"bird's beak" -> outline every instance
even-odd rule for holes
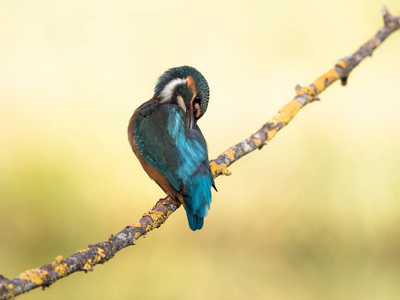
[[[190,107],[187,111],[186,114],[188,125],[189,130],[191,130],[196,122],[194,115],[194,112],[193,107],[191,104]]]

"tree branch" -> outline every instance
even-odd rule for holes
[[[86,249],[81,250],[65,259],[59,255],[52,263],[36,269],[28,270],[11,280],[0,275],[0,300],[9,299],[38,287],[48,287],[56,281],[78,271],[90,272],[95,265],[104,263],[114,257],[117,252],[130,245],[135,245],[137,240],[152,230],[161,226],[172,213],[180,207],[179,203],[168,197],[157,202],[153,209],[144,214],[138,222],[129,225],[116,235],[112,235],[105,241],[90,246]],[[346,85],[349,74],[365,57],[371,56],[373,51],[393,32],[400,28],[400,15],[392,16],[384,6],[381,11],[384,19],[384,27],[381,29],[353,54],[338,61],[333,68],[318,78],[307,87],[296,86],[296,96],[277,113],[254,134],[224,152],[215,159],[209,162],[215,179],[220,175],[230,175],[229,166],[244,156],[256,149],[261,149],[269,141],[284,127],[289,123],[306,104],[320,99],[316,97],[339,78],[342,85]]]

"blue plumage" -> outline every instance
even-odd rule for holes
[[[189,226],[192,230],[197,230],[202,228],[211,203],[211,186],[214,186],[214,180],[209,166],[206,142],[197,124],[197,120],[202,116],[208,105],[209,92],[207,83],[202,75],[192,67],[180,67],[167,71],[159,80],[155,94],[151,100],[145,103],[137,109],[132,117],[128,128],[129,138],[134,151],[145,170],[159,185],[168,195],[182,202],[186,210]]]
[[[200,229],[203,227],[204,219],[207,215],[211,202],[211,192],[210,188],[212,184],[212,178],[209,173],[206,169],[204,165],[199,167],[198,172],[188,179],[186,187],[188,191],[188,195],[185,199],[186,207],[186,212],[190,228],[193,230]]]

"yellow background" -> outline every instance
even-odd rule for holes
[[[142,216],[164,194],[146,175],[131,151],[127,140],[126,127],[133,110],[152,96],[156,79],[168,68],[186,64],[198,68],[208,80],[211,91],[209,109],[199,124],[207,140],[211,158],[255,132],[282,106],[293,98],[295,84],[307,85],[334,65],[338,59],[352,53],[381,27],[380,1],[151,1],[55,1],[1,0],[0,8],[0,273],[12,279],[22,271],[49,263],[58,255],[66,257],[90,244],[100,242]],[[20,297],[26,299],[398,299],[400,292],[400,53],[400,33],[394,33],[377,51],[354,70],[345,89],[337,82],[320,96],[322,101],[308,106],[266,147],[231,165],[232,176],[217,178],[218,193],[213,192],[213,204],[201,232],[190,232],[183,209],[179,209],[164,225],[89,274],[79,273],[59,281],[44,292],[38,289]],[[400,13],[399,0],[386,0],[389,11]]]

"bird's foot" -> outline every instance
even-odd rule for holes
[[[164,197],[166,198],[162,198],[158,200],[154,207],[158,206],[160,204],[166,204],[164,203],[168,200],[169,196]]]

